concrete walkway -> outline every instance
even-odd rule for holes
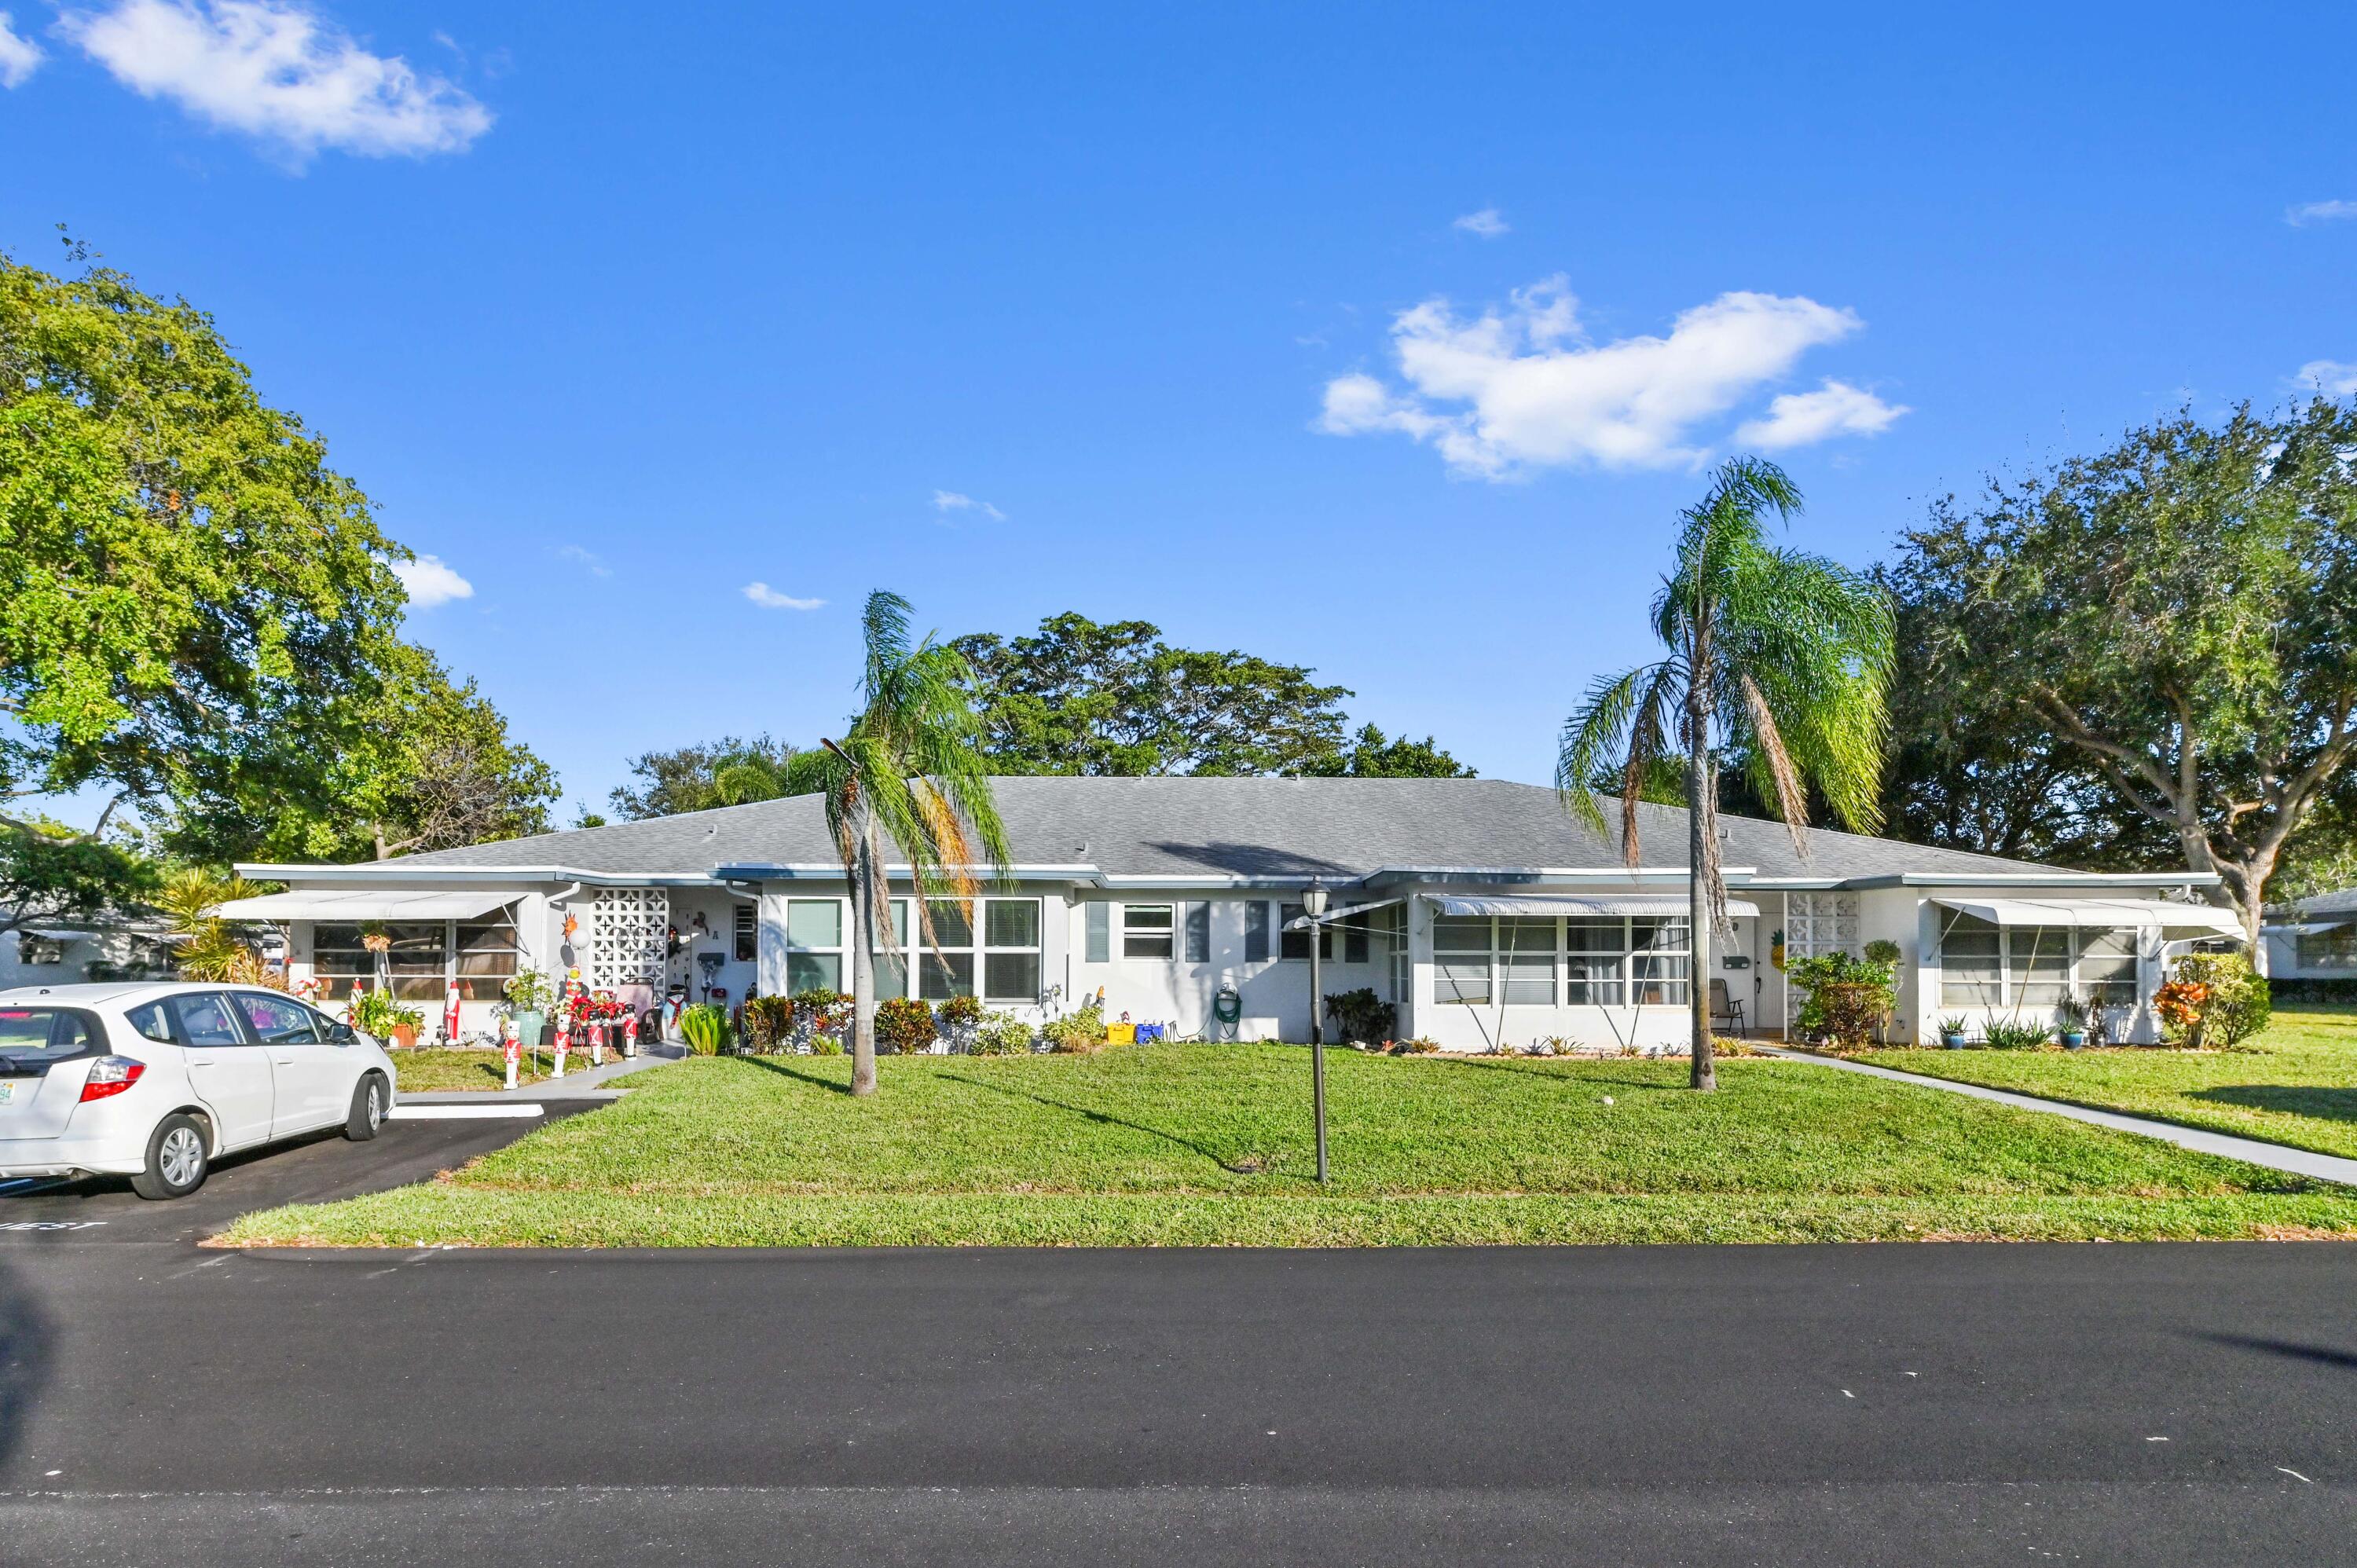
[[[586,1053],[569,1053],[567,1072],[562,1079],[544,1079],[509,1090],[453,1090],[401,1092],[398,1097],[400,1105],[490,1105],[522,1102],[538,1103],[561,1101],[608,1101],[619,1092],[608,1087],[615,1079],[637,1071],[683,1058],[688,1054],[684,1046],[659,1044],[642,1047],[637,1058],[608,1059],[601,1068],[587,1068]]]
[[[2291,1174],[2357,1187],[2357,1160],[2307,1151],[2268,1142],[2197,1129],[2153,1120],[1809,1052],[1755,1043],[1753,1048],[1777,1058],[1812,1062],[1830,1069],[1878,1077],[1987,1101],[2022,1110],[2051,1113],[2101,1126],[2165,1141],[2193,1151],[2222,1156]]]

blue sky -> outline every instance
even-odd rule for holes
[[[2079,448],[2186,401],[2201,413],[2357,377],[2357,113],[2345,88],[2357,14],[2341,7],[837,7],[512,5],[4,0],[0,48],[0,247],[55,265],[60,221],[143,283],[214,311],[268,397],[315,424],[400,538],[471,589],[412,613],[412,631],[488,690],[582,802],[600,803],[632,753],[731,732],[830,733],[849,703],[859,597],[891,585],[943,631],[1024,629],[1055,610],[1156,620],[1175,639],[1305,662],[1357,692],[1351,715],[1439,741],[1489,776],[1544,780],[1558,725],[1593,674],[1646,655],[1642,614],[1700,463],[1765,442],[1810,497],[1796,542],[1864,564],[1936,496]]]

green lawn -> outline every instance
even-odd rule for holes
[[[494,1049],[420,1047],[391,1052],[400,1092],[500,1090],[505,1087],[504,1053]],[[554,1069],[554,1054],[546,1048],[525,1053],[519,1058],[519,1087],[550,1078]],[[588,1068],[587,1052],[573,1052],[567,1059],[568,1073]]]
[[[1799,1062],[1729,1061],[1716,1096],[1687,1092],[1680,1062],[1329,1058],[1334,1183],[1321,1194],[1311,1178],[1307,1051],[1287,1047],[1167,1045],[1076,1057],[885,1058],[877,1099],[850,1099],[847,1060],[818,1058],[695,1059],[636,1075],[637,1091],[612,1106],[557,1122],[434,1182],[336,1204],[249,1215],[223,1236],[229,1243],[565,1245],[942,1244],[1350,1245],[1527,1242],[2357,1235],[2357,1193],[2179,1150],[2158,1143]]]
[[[2271,1026],[2242,1050],[2199,1052],[2129,1047],[2094,1051],[1889,1050],[1863,1053],[1857,1058],[1931,1075],[2139,1114],[2330,1154],[2357,1157],[2357,1007],[2278,1010]]]

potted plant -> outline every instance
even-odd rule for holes
[[[516,1028],[519,1043],[527,1051],[542,1045],[548,1006],[553,998],[553,985],[545,972],[525,969],[509,979],[501,989],[510,1017]]]
[[[420,1009],[401,1007],[387,989],[361,991],[355,1002],[351,1022],[354,1027],[382,1042],[389,1042],[404,1049],[414,1047],[425,1016]]]
[[[2073,1050],[2082,1048],[2086,1045],[2089,1008],[2085,1003],[2073,994],[2063,998],[2056,1005],[2056,1015],[2061,1041],[2064,1048]]]
[[[1965,1049],[1968,1038],[1968,1020],[1962,1015],[1950,1015],[1941,1019],[1938,1026],[1938,1035],[1943,1047],[1952,1050]]]

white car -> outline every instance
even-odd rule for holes
[[[0,1178],[89,1174],[127,1175],[141,1197],[156,1199],[182,1197],[202,1185],[212,1161],[226,1153],[339,1125],[353,1141],[373,1138],[394,1101],[396,1069],[379,1042],[282,993],[227,983],[65,984],[0,991]]]

